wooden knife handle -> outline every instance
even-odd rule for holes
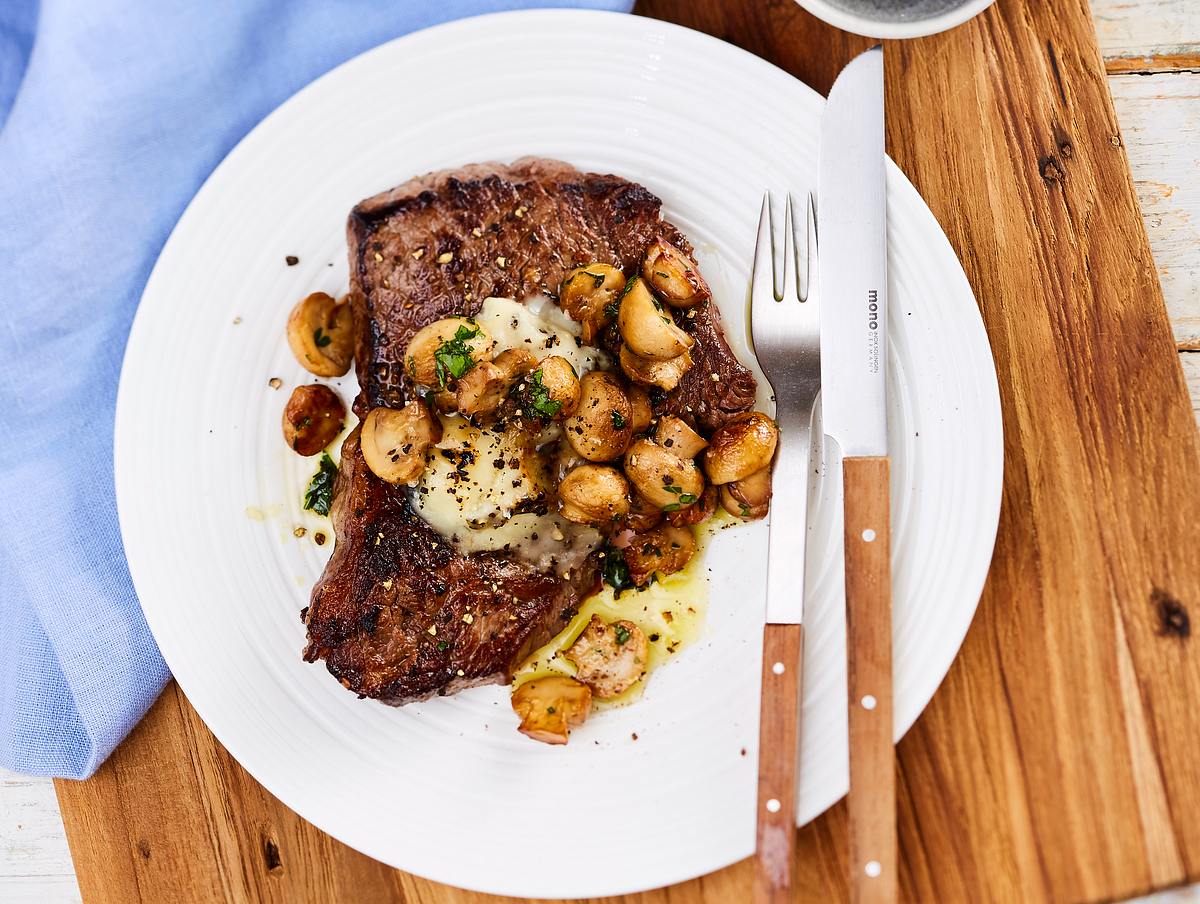
[[[757,842],[755,864],[755,901],[759,904],[792,904],[791,882],[796,835],[795,808],[799,745],[803,636],[803,626],[798,624],[766,624],[764,628],[758,775]]]
[[[848,799],[852,901],[856,904],[882,904],[896,901],[898,888],[892,693],[889,462],[886,457],[845,458],[843,465],[845,532],[845,574],[848,671],[850,789]]]

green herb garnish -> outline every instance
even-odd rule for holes
[[[546,709],[547,714],[555,714],[556,712],[556,708],[552,706],[551,706]]]
[[[458,327],[454,337],[443,342],[433,354],[439,388],[445,388],[448,377],[455,380],[459,379],[472,369],[475,364],[471,350],[465,343],[481,334],[479,327],[462,325]]]
[[[610,411],[610,414],[613,427],[617,430],[623,430],[627,423],[626,418],[621,413],[614,409]]]
[[[325,516],[329,514],[332,502],[333,489],[338,470],[337,466],[326,452],[322,452],[317,471],[312,478],[304,495],[303,508]]]
[[[449,648],[450,644],[446,641],[437,641],[436,647],[438,651],[444,651]]]
[[[615,627],[615,636],[618,645],[622,645],[628,641],[631,635],[630,631],[622,625],[618,624]]]
[[[680,503],[684,505],[689,505],[695,503],[697,500],[697,496],[690,494],[681,494],[679,498]]]
[[[545,419],[550,419],[557,415],[562,408],[563,402],[552,398],[548,389],[543,382],[542,368],[538,368],[529,375],[527,395],[528,407]]]
[[[318,348],[322,348],[328,345],[332,342],[332,337],[324,333],[321,327],[318,327],[314,332],[314,341]]]
[[[601,288],[606,278],[604,274],[597,274],[586,270],[577,275],[586,275],[592,278],[594,282],[594,288],[598,289]]]
[[[609,319],[613,319],[617,317],[619,313],[620,304],[620,300],[614,300],[605,305],[603,312],[605,317]]]
[[[602,551],[603,560],[601,575],[604,582],[613,588],[615,597],[619,597],[621,592],[636,586],[632,579],[622,551],[618,548],[606,545]]]

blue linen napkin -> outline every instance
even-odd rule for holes
[[[263,116],[315,77],[368,48],[421,27],[470,15],[522,7],[567,6],[628,11],[630,0],[102,0],[3,0],[0,4],[0,315],[4,335],[0,369],[0,402],[9,441],[0,460],[0,495],[7,510],[0,520],[0,765],[20,772],[82,778],[92,774],[158,696],[169,674],[143,619],[126,566],[116,517],[112,456],[113,412],[121,363],[131,318],[153,263],[181,212],[213,168]]]

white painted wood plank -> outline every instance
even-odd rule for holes
[[[0,901],[4,904],[81,904],[81,899],[77,884],[73,876],[65,877],[44,877],[29,879],[18,877],[7,879],[0,879]]]
[[[1165,298],[1177,341],[1188,347],[1200,347],[1200,72],[1176,72],[1150,75],[1112,75],[1108,81]]]
[[[1128,904],[1200,904],[1200,886],[1194,885],[1161,892],[1128,902]]]
[[[1131,57],[1184,56],[1200,53],[1200,3],[1195,0],[1092,0],[1091,5],[1101,51],[1106,59]]]
[[[1200,427],[1200,352],[1181,352],[1181,361],[1189,389],[1198,425]]]
[[[74,873],[53,785],[48,778],[28,778],[0,770],[0,899],[7,903],[13,899],[9,888],[44,881],[48,891],[58,888],[53,894],[60,894],[64,881],[74,888]],[[77,889],[73,898],[78,900],[79,894]]]

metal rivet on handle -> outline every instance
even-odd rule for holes
[[[865,542],[872,542],[876,539],[876,534],[873,530],[868,528],[862,532],[862,537]]]
[[[777,662],[773,664],[772,670],[775,675],[780,675],[784,674],[785,670],[785,665],[781,662]]]
[[[881,865],[878,861],[872,860],[867,863],[865,867],[865,873],[868,877],[873,878],[880,876],[882,869]]]
[[[862,707],[867,710],[871,710],[875,709],[877,702],[876,698],[872,695],[869,694],[862,697],[861,702]]]
[[[769,812],[774,813],[778,812],[780,810],[781,806],[780,802],[776,799],[769,799],[766,803],[766,807]]]

